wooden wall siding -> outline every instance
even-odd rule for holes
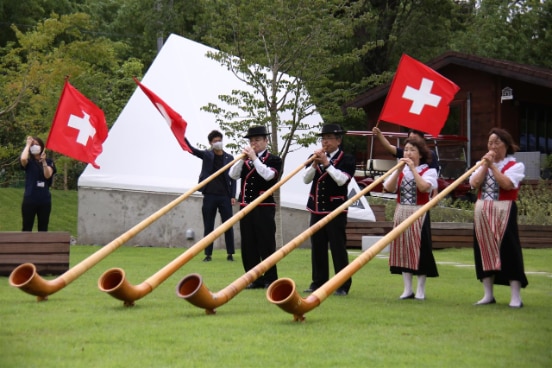
[[[471,248],[473,245],[473,224],[469,223],[439,223],[435,222],[431,224],[432,230],[432,235],[433,249],[458,248]],[[360,249],[362,246],[362,236],[383,236],[393,229],[393,223],[390,221],[378,221],[376,222],[348,222],[346,231],[347,235],[347,241],[346,246],[349,248],[356,248]],[[552,248],[552,226],[526,225],[519,225],[520,239],[523,248]]]
[[[69,270],[70,236],[69,232],[0,232],[0,275],[7,276],[18,266],[24,263],[32,263],[37,267],[37,272],[41,275],[59,275]]]

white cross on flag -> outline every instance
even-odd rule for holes
[[[424,64],[403,53],[379,119],[431,134],[433,136],[438,136],[446,121],[449,113],[449,105],[460,88],[454,83]]]
[[[95,168],[99,168],[95,161],[102,151],[102,145],[108,134],[108,129],[103,111],[83,95],[66,80],[62,94],[60,98],[49,135],[47,140],[46,147],[57,152],[73,158],[80,161],[92,164]]]

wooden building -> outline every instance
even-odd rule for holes
[[[531,169],[536,170],[538,177],[546,155],[552,154],[552,70],[500,60],[486,58],[455,52],[447,52],[427,63],[427,65],[454,82],[461,88],[451,104],[451,110],[446,124],[441,133],[468,136],[468,159],[471,166],[487,152],[487,135],[491,128],[500,127],[509,131],[520,147],[520,151],[529,153],[534,162],[526,162],[531,179]],[[354,108],[363,108],[367,117],[367,130],[371,130],[376,124],[391,84],[386,84],[369,90],[344,105],[343,109]],[[407,130],[397,125],[381,122],[377,125],[383,131],[398,132]],[[380,147],[375,147],[376,154],[383,154]]]

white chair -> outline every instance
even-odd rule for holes
[[[386,172],[392,168],[397,164],[397,160],[381,159],[372,159],[372,167],[374,171],[379,172]]]

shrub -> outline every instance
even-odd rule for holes
[[[518,220],[519,224],[541,225],[552,225],[552,190],[548,180],[540,180],[536,187],[529,185],[523,185],[520,190],[518,202]]]
[[[552,225],[552,191],[550,182],[547,180],[540,180],[537,186],[527,185],[522,185],[517,203],[518,207],[518,223],[530,225]],[[474,203],[468,201],[445,198],[431,210],[431,218],[432,222],[463,222],[472,223],[473,219]],[[385,205],[385,215],[387,221],[392,221],[397,201],[376,197],[367,196],[370,205]]]

